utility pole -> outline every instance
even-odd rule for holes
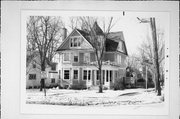
[[[146,91],[148,89],[147,85],[148,81],[147,70],[147,69],[148,68],[146,64]]]
[[[150,20],[145,19],[141,19],[137,17],[137,18],[140,22],[141,23],[150,23],[150,25],[152,33],[152,38],[153,46],[154,56],[153,60],[154,64],[155,68],[154,66],[155,70],[155,79],[156,89],[158,92],[158,96],[162,95],[161,94],[160,79],[159,63],[158,58],[159,60],[158,55],[157,38],[156,29],[155,18],[153,17],[151,17]]]

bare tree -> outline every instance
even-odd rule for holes
[[[41,71],[44,72],[47,66],[47,65],[51,65],[51,63],[53,56],[54,56],[59,44],[60,38],[61,37],[60,30],[63,26],[63,24],[60,17],[41,16],[31,16],[28,18],[27,25],[27,65],[29,64],[34,57],[39,56],[40,62]],[[45,84],[45,80],[43,79],[40,80]],[[41,89],[42,91],[43,84],[42,82],[41,85]]]
[[[102,30],[97,23],[98,18],[96,17],[79,17],[79,18],[81,25],[81,29],[87,32],[88,32],[89,36],[89,40],[91,43],[93,47],[95,54],[97,62],[96,67],[98,68],[99,72],[100,72],[98,76],[100,80],[99,89],[99,93],[102,93],[103,91],[103,84],[102,86],[103,82],[101,76],[103,61],[104,54],[105,50],[106,40],[108,35],[110,31],[113,26],[112,21],[113,21],[113,17],[110,17],[108,21],[108,22],[106,27],[106,24],[104,19],[103,26],[104,31],[102,31]]]

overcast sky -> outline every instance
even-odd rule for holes
[[[144,18],[149,18],[147,13],[145,14],[143,13],[139,15],[139,13],[136,15],[135,11],[134,13],[127,13],[129,14],[124,16],[122,15],[118,15],[120,16],[115,15],[113,16],[113,20],[115,24],[111,30],[111,32],[123,31],[127,49],[129,55],[136,54],[138,54],[138,48],[147,37],[147,35],[151,36],[150,28],[150,24],[148,23],[140,23],[140,22],[137,18],[137,17]],[[168,21],[167,14],[161,13],[155,14],[156,21],[156,25],[157,29],[160,29],[166,32],[167,32]],[[65,26],[69,26],[69,23],[67,19],[69,19],[69,16],[65,17],[63,17],[64,21],[66,21],[65,24]],[[107,14],[107,16],[105,14],[105,17],[108,17],[111,15]],[[70,33],[70,29],[67,27],[69,33]],[[102,29],[102,25],[100,25],[101,27]]]

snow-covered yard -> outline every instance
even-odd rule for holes
[[[29,104],[39,104],[58,105],[66,105],[71,106],[69,105],[78,106],[90,106],[94,105],[99,106],[103,105],[104,106],[123,105],[144,105],[151,104],[162,103],[163,101],[163,96],[156,96],[156,94],[154,90],[152,89],[147,89],[149,90],[143,89],[129,89],[117,91],[109,90],[104,90],[104,93],[98,93],[98,91],[96,90],[78,90],[58,89],[47,89],[47,93],[45,97],[44,94],[44,92],[41,92],[37,89],[29,89],[25,92],[27,92],[26,103]]]

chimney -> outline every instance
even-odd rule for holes
[[[67,36],[67,30],[64,26],[64,28],[62,28],[62,41],[64,41],[64,40]]]

